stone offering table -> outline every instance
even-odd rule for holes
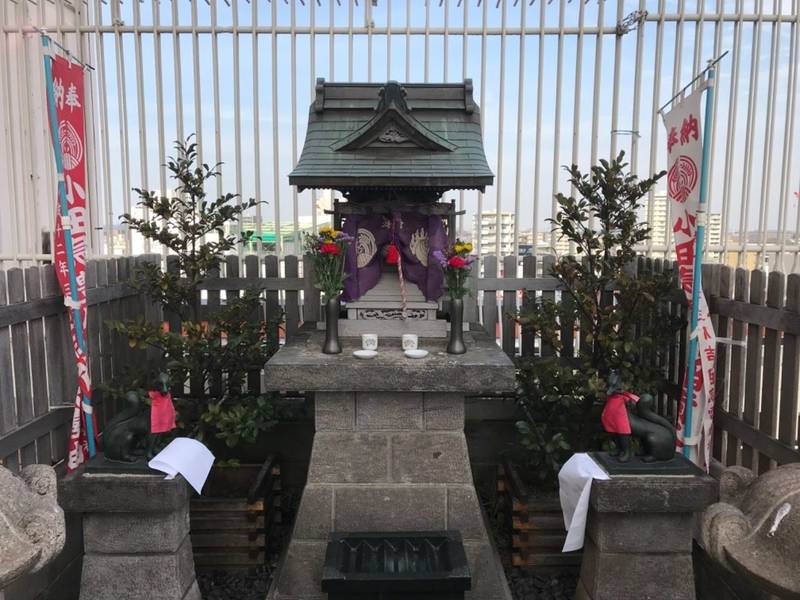
[[[61,487],[61,500],[65,510],[83,513],[84,547],[80,600],[202,600],[195,575],[189,528],[189,486],[181,476],[166,481],[161,473],[87,473],[81,470],[65,478]]]
[[[634,599],[663,600],[695,600],[695,592],[691,553],[695,516],[715,500],[716,482],[697,468],[696,474],[687,476],[662,476],[653,468],[652,474],[629,476],[611,475],[610,480],[595,480],[592,485],[583,556],[576,600]]]
[[[314,393],[316,429],[308,476],[288,550],[275,577],[269,598],[276,600],[324,599],[320,584],[329,532],[422,531],[457,529],[461,533],[472,576],[472,590],[466,597],[483,600],[511,599],[505,579],[485,527],[472,477],[464,430],[464,397],[483,393],[512,393],[516,382],[513,363],[485,333],[466,333],[468,353],[456,356],[445,353],[446,340],[420,339],[420,347],[431,352],[424,360],[404,357],[398,340],[381,339],[377,358],[364,361],[351,356],[361,343],[353,338],[344,338],[342,355],[321,354],[322,333],[310,329],[301,331],[265,365],[267,384],[274,389],[307,391]]]

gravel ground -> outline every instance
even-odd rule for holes
[[[518,569],[514,569],[507,573],[508,582],[515,600],[573,600],[577,585],[577,575],[570,573],[564,573],[547,576],[534,575]]]
[[[267,567],[259,567],[253,574],[241,573],[234,573],[218,570],[198,573],[197,577],[203,600],[264,600],[271,580],[270,573]]]

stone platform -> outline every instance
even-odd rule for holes
[[[692,565],[692,542],[696,513],[701,512],[715,499],[717,485],[713,479],[695,467],[694,474],[686,476],[663,476],[652,463],[650,473],[630,476],[612,475],[609,480],[595,480],[592,485],[584,548],[576,600],[695,600],[695,592]]]
[[[83,513],[84,552],[79,600],[202,600],[195,576],[192,548],[189,533],[189,487],[181,476],[166,481],[163,474],[87,473],[81,470],[64,478],[60,490],[60,500],[66,511]]]
[[[307,481],[287,553],[282,561],[269,597],[275,600],[320,600],[326,598],[320,587],[326,545],[330,532],[460,530],[472,575],[472,591],[465,597],[477,600],[502,600],[511,599],[505,579],[485,525],[473,482],[464,431],[464,399],[466,394],[513,391],[514,379],[513,364],[487,336],[477,333],[470,335],[467,354],[455,356],[444,353],[444,340],[420,340],[421,347],[432,351],[428,358],[420,360],[405,359],[398,344],[381,344],[378,358],[365,362],[350,356],[357,340],[344,340],[342,355],[322,355],[320,336],[307,332],[278,352],[266,365],[267,382],[284,390],[314,390],[316,431]]]

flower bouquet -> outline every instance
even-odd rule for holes
[[[447,289],[451,299],[462,299],[468,292],[466,285],[467,279],[470,273],[472,263],[476,260],[475,256],[470,255],[473,249],[471,242],[463,242],[457,238],[454,244],[443,251],[435,251],[434,256],[442,266],[445,276]]]
[[[324,293],[327,301],[337,297],[342,291],[346,274],[344,270],[344,259],[349,244],[353,241],[353,237],[341,231],[334,230],[330,225],[323,225],[317,235],[305,234],[305,250],[312,258],[316,287]]]
[[[305,234],[305,248],[312,260],[316,287],[324,293],[326,304],[326,338],[322,349],[325,354],[337,354],[341,352],[341,347],[338,336],[339,296],[343,288],[347,275],[344,271],[344,262],[347,249],[353,241],[352,236],[326,225],[321,227],[317,235]]]
[[[447,288],[450,298],[450,336],[446,352],[453,354],[462,354],[466,352],[466,348],[463,337],[463,297],[468,293],[467,282],[471,269],[472,263],[476,260],[475,256],[469,255],[473,248],[472,244],[456,239],[455,243],[443,251],[435,251],[434,256],[439,262],[443,269]]]

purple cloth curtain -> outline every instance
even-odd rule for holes
[[[434,215],[429,216],[408,212],[394,212],[390,215],[350,215],[344,223],[343,230],[354,237],[356,242],[349,246],[345,260],[345,271],[348,275],[345,282],[342,298],[345,302],[357,300],[378,283],[382,272],[383,248],[394,241],[401,255],[404,278],[417,285],[427,300],[436,301],[442,296],[444,277],[442,269],[432,252],[445,249],[448,240],[441,217]]]

